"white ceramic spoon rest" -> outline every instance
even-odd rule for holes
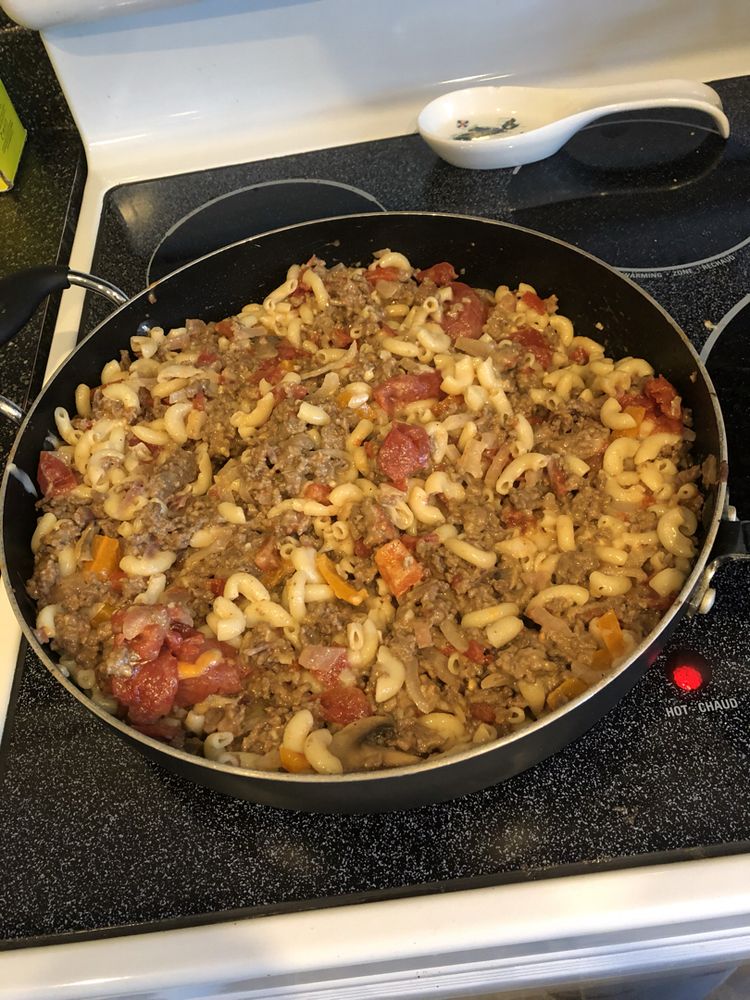
[[[647,83],[637,83],[591,88],[548,88],[501,86],[485,86],[454,91],[437,98],[423,108],[418,117],[419,133],[437,154],[452,165],[474,169],[490,169],[531,163],[553,154],[581,128],[599,117],[625,111],[654,108],[688,108],[702,111],[713,117],[723,139],[729,136],[729,123],[718,94],[706,84],[684,80],[663,80]]]

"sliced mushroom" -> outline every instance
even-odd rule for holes
[[[386,757],[398,752],[369,740],[376,738],[386,738],[394,733],[394,720],[387,716],[370,716],[351,723],[334,735],[330,749],[342,762],[345,771],[368,770],[385,766],[394,766],[394,763],[386,763]]]

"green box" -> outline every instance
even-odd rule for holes
[[[9,96],[0,80],[0,192],[7,191],[12,188],[27,134],[16,113]]]

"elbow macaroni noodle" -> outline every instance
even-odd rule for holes
[[[674,388],[641,357],[614,359],[529,284],[474,291],[445,263],[418,273],[403,253],[386,248],[366,267],[328,267],[316,258],[291,266],[277,288],[216,325],[189,319],[185,326],[131,337],[132,357],[104,365],[98,386],[77,385],[73,408],[53,411],[58,445],[39,480],[46,494],[31,544],[38,568],[30,587],[38,603],[37,634],[63,653],[70,674],[110,711],[128,714],[143,665],[132,656],[114,669],[100,657],[108,627],[122,648],[142,650],[164,638],[152,661],[173,674],[180,697],[164,720],[214,763],[330,775],[362,767],[382,767],[489,741],[564,703],[633,649],[687,582],[697,551],[702,497],[688,451],[692,439]],[[69,645],[69,615],[90,621],[90,656],[78,664]],[[64,594],[82,577],[94,596],[89,607],[69,609]]]

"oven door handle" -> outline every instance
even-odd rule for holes
[[[121,289],[106,280],[71,269],[63,265],[41,265],[32,268],[16,272],[0,280],[0,345],[10,341],[26,324],[42,301],[54,292],[68,288],[73,285],[95,292],[105,297],[119,308],[130,299]],[[0,413],[18,425],[23,421],[24,412],[16,403],[4,396],[0,396]]]

